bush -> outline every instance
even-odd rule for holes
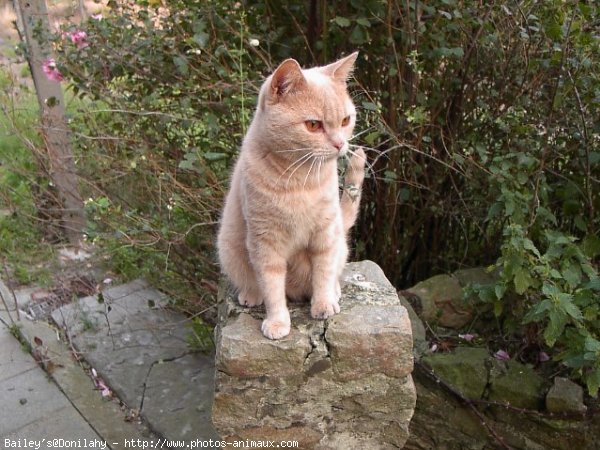
[[[499,267],[501,275],[497,285],[479,287],[480,296],[491,304],[495,314],[513,333],[522,334],[529,323],[539,324],[539,344],[557,348],[555,358],[573,369],[595,396],[600,382],[600,333],[597,264],[600,251],[599,226],[600,97],[599,18],[594,2],[524,1],[514,5],[448,0],[417,2],[275,2],[264,0],[246,6],[227,2],[173,1],[157,8],[153,2],[114,2],[106,18],[87,21],[84,46],[59,35],[55,41],[60,69],[69,78],[74,92],[87,99],[87,108],[73,118],[84,177],[90,181],[90,238],[136,250],[116,253],[126,266],[149,262],[152,272],[191,283],[197,292],[214,293],[217,274],[213,256],[213,234],[228,173],[250,116],[260,81],[283,57],[294,56],[304,65],[328,62],[345,52],[362,51],[356,72],[355,99],[361,113],[357,143],[370,148],[371,173],[365,187],[363,210],[355,231],[356,255],[375,259],[399,288],[436,273],[479,264]]]

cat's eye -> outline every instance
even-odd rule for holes
[[[350,121],[350,116],[346,116],[342,121],[341,126],[344,127],[348,125]]]
[[[323,126],[321,121],[317,120],[309,120],[305,121],[305,123],[306,128],[311,132],[316,132],[321,130]]]

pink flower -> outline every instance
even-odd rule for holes
[[[59,71],[56,66],[55,60],[53,58],[49,58],[42,63],[42,69],[48,79],[52,81],[59,82],[63,81],[64,77]]]
[[[538,358],[539,362],[545,362],[550,360],[550,359],[549,355],[545,352],[541,351],[540,353],[539,351]]]
[[[112,393],[110,389],[105,383],[98,375],[95,369],[93,368],[91,369],[92,375],[92,379],[94,384],[97,389],[101,391],[101,393],[102,397],[106,397],[111,396]]]
[[[472,334],[469,333],[465,334],[459,334],[458,337],[468,342],[471,342],[476,336],[476,334]]]
[[[66,32],[65,35],[66,36],[70,38],[72,42],[76,45],[78,49],[86,48],[89,44],[86,39],[87,39],[87,35],[85,31],[81,30],[73,30],[75,31]]]
[[[498,350],[494,355],[494,356],[496,359],[505,361],[510,360],[510,356],[509,355],[506,351],[502,350]]]
[[[103,15],[100,13],[96,14],[91,15],[91,18],[95,20],[98,20],[99,21],[103,19]]]

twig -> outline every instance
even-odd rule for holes
[[[16,295],[13,288],[10,285],[10,277],[7,268],[6,262],[7,261],[3,260],[3,268],[7,282],[7,286],[10,291],[14,301],[16,313],[17,315],[17,321],[21,321],[19,307]],[[7,310],[7,312],[11,318],[11,322],[15,323],[10,315],[10,312],[4,300],[4,298],[2,298],[3,302],[4,303]]]

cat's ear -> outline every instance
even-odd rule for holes
[[[358,56],[358,52],[355,52],[335,62],[321,68],[322,72],[330,76],[336,80],[344,82],[350,77],[354,68],[354,64]]]
[[[306,81],[302,73],[301,67],[295,59],[287,59],[281,63],[272,75],[270,86],[272,95],[277,98],[280,98],[291,92],[297,91],[306,85]]]

